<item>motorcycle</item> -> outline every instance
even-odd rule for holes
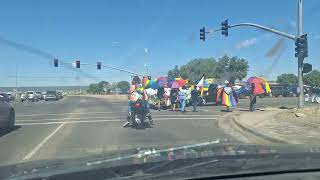
[[[146,106],[146,104],[147,102],[140,100],[138,100],[135,102],[130,103],[131,111],[127,118],[128,122],[134,127],[142,129],[142,128],[149,127],[153,123],[152,118],[150,114],[148,114],[148,110]],[[148,117],[148,122],[147,120]]]

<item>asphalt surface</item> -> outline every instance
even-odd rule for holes
[[[183,144],[193,144],[211,141],[219,140],[231,142],[239,142],[218,128],[218,119],[222,112],[223,107],[211,106],[200,107],[198,112],[191,112],[191,107],[186,108],[189,112],[184,113],[168,111],[152,111],[153,118],[155,123],[152,128],[140,130],[122,127],[126,120],[127,100],[120,100],[100,99],[89,97],[67,97],[59,101],[18,103],[14,104],[16,113],[16,129],[0,136],[0,164],[10,164],[20,162],[47,159],[72,158],[104,153],[120,150],[145,147],[173,146]]]
[[[127,100],[104,99],[89,97],[78,97],[67,97],[59,101],[15,103],[14,105],[16,113],[16,126],[14,130],[5,134],[0,134],[0,165],[28,161],[48,159],[73,158],[105,153],[112,151],[122,150],[136,148],[170,146],[192,144],[218,140],[237,143],[240,142],[222,131],[218,126],[218,117],[225,113],[225,107],[211,105],[199,107],[197,112],[191,112],[191,107],[187,107],[188,112],[184,113],[180,112],[174,112],[167,110],[157,111],[153,110],[152,114],[155,124],[150,128],[139,130],[132,128],[123,128],[122,125],[126,122],[127,104]],[[291,107],[296,106],[297,98],[265,98],[257,100],[257,108],[270,107],[278,107],[282,106]],[[249,103],[249,99],[241,99],[238,108],[243,109],[248,109]]]

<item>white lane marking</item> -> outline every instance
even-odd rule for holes
[[[104,114],[117,113],[117,112],[88,112],[86,113],[63,113],[47,114],[29,114],[25,115],[21,114],[16,115],[16,117],[27,117],[32,116],[30,117],[37,116],[50,116],[65,115],[74,115],[89,114]],[[119,112],[118,113],[122,113],[123,112]]]
[[[39,119],[35,120],[31,119],[17,119],[16,122],[29,122],[46,121],[56,121],[71,120],[92,119],[113,119],[122,118],[126,118],[126,116],[117,116],[115,117],[85,117],[67,118],[62,118],[44,119]],[[154,115],[153,118],[162,117],[191,117],[195,118],[200,117],[218,117],[221,115]]]
[[[62,124],[67,124],[84,123],[90,123],[107,122],[124,122],[124,120],[122,119],[117,119],[119,120],[113,119],[109,119],[111,120],[96,120],[88,121],[90,120],[84,121],[75,121],[57,122],[47,122],[29,123],[16,123],[16,125],[24,126],[31,125],[45,125]],[[159,118],[154,120],[155,122],[160,121],[180,120],[217,120],[217,118],[195,118],[197,119],[191,118]]]
[[[23,159],[23,161],[25,161],[29,159],[38,152],[41,147],[53,136],[66,124],[64,123],[61,124],[50,134],[44,139],[34,148],[33,147],[32,151],[27,154]]]

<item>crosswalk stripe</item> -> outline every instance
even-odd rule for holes
[[[85,123],[90,123],[107,122],[124,122],[124,120],[122,119],[110,119],[108,120],[96,120],[88,121],[90,120],[85,121],[79,120],[81,121],[69,121],[51,122],[45,122],[27,123],[16,123],[16,125],[24,126],[31,125],[45,125],[60,124],[64,123],[65,124]],[[191,118],[158,118],[160,119],[156,119],[155,122],[160,121],[180,120],[217,120],[217,118],[195,118],[197,119]]]
[[[44,119],[36,119],[38,120],[30,119],[17,119],[16,122],[30,122],[47,121],[55,121],[72,120],[77,120],[86,119],[84,120],[93,119],[115,119],[119,118],[124,119],[127,117],[125,116],[118,116],[114,117],[78,117],[62,118]],[[209,118],[219,117],[219,115],[155,115],[154,114],[153,119],[157,119],[159,117],[164,117],[173,118],[177,117],[181,119],[184,119],[192,117],[191,119],[196,119],[204,117]]]

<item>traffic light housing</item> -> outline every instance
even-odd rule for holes
[[[80,68],[80,61],[78,59],[76,62],[76,68]]]
[[[228,35],[228,27],[229,29],[228,23],[228,19],[224,21],[221,23],[222,29],[221,27],[222,32],[222,36],[223,34],[226,38]]]
[[[204,27],[200,29],[200,40],[205,41],[205,27]]]
[[[101,70],[101,62],[97,62],[97,69],[100,70]]]
[[[312,71],[312,65],[308,63],[304,63],[303,66],[303,73],[308,73]]]
[[[295,46],[295,57],[300,58],[304,58],[308,57],[308,49],[307,34],[305,34],[301,36],[296,39],[295,44],[296,48]]]
[[[147,80],[151,80],[151,76],[146,77],[149,79]]]
[[[58,67],[58,59],[54,59],[54,67]]]

